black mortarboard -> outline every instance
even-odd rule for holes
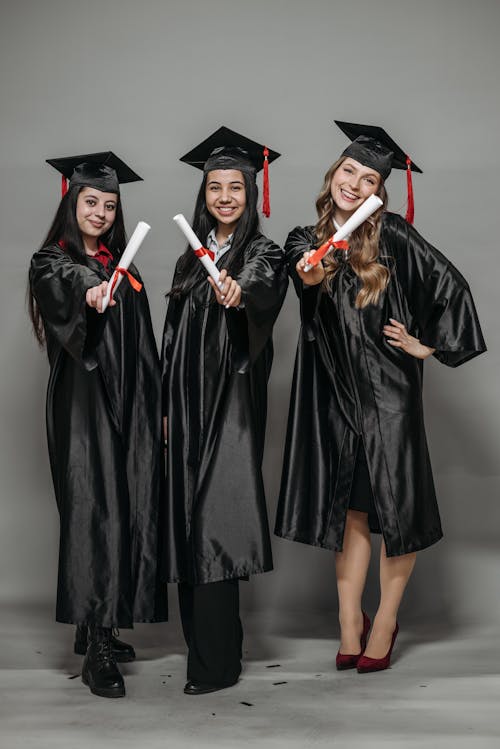
[[[268,164],[278,158],[280,154],[226,127],[222,126],[192,150],[183,156],[180,160],[206,172],[217,169],[236,169],[253,175],[264,168],[263,191],[263,211],[266,216],[270,216],[269,199],[269,187]]]
[[[411,178],[411,171],[422,173],[422,171],[389,135],[384,129],[378,126],[344,122],[335,120],[335,124],[351,139],[352,143],[343,151],[342,156],[349,156],[364,165],[377,171],[385,182],[391,172],[392,168],[406,170],[407,174],[408,208],[406,218],[409,222],[413,224],[413,188]]]
[[[180,160],[206,172],[213,169],[220,169],[245,168],[250,164],[258,173],[264,166],[264,151],[266,147],[226,127],[222,126],[192,150],[183,156]],[[276,152],[268,149],[267,157],[270,164],[281,155]],[[242,164],[237,167],[233,164]]]
[[[63,196],[68,188],[66,179],[70,181],[70,186],[89,186],[105,192],[119,193],[119,184],[143,180],[134,171],[111,151],[102,152],[45,160],[62,174],[62,190]]]

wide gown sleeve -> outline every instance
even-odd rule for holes
[[[229,334],[235,355],[235,364],[238,370],[244,372],[257,358],[271,336],[274,324],[285,298],[288,282],[285,260],[281,248],[261,235],[254,241],[242,269],[236,279],[242,289],[242,297],[243,309],[226,309],[226,320]]]
[[[68,254],[57,246],[44,248],[33,255],[30,268],[29,279],[32,292],[40,309],[47,335],[55,340],[76,360],[80,362],[90,371],[98,365],[93,352],[89,350],[90,330],[95,332],[95,328],[99,323],[97,319],[98,313],[86,305],[85,296],[88,289],[100,284],[103,280],[88,267],[74,262]]]
[[[387,227],[389,248],[396,249],[397,273],[405,294],[414,323],[414,331],[410,331],[425,345],[435,349],[435,357],[441,362],[452,367],[458,366],[487,350],[472,296],[468,284],[460,273],[444,255],[422,238],[418,232],[401,217],[389,214],[384,223],[384,235]]]
[[[314,340],[314,322],[321,294],[321,284],[306,286],[297,273],[296,265],[305,252],[315,248],[316,240],[313,227],[299,227],[293,229],[288,235],[284,249],[289,273],[293,281],[300,304],[300,312],[304,331],[308,340]]]

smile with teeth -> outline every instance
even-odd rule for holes
[[[346,190],[346,189],[341,187],[340,190],[342,197],[347,200],[351,202],[355,201],[359,199],[359,196],[351,192]]]
[[[228,214],[232,213],[235,209],[235,207],[227,206],[218,206],[217,209],[220,213],[224,214]]]

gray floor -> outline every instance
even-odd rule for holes
[[[138,662],[121,667],[126,678],[127,697],[116,701],[93,697],[79,679],[81,659],[71,654],[72,627],[54,624],[49,608],[1,607],[0,676],[1,703],[0,745],[2,749],[55,749],[155,747],[270,747],[382,747],[491,748],[500,746],[499,632],[490,630],[455,632],[452,637],[422,624],[412,628],[403,621],[390,672],[361,676],[353,672],[336,672],[332,666],[338,642],[327,635],[325,616],[307,616],[307,627],[296,618],[288,629],[294,636],[278,635],[276,623],[246,615],[246,660],[242,679],[236,687],[214,694],[196,698],[184,696],[185,652],[176,621],[168,625],[143,625],[127,635],[138,651]]]

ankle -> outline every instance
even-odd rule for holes
[[[373,622],[373,629],[380,631],[386,631],[392,633],[396,627],[397,621],[397,614],[393,612],[377,612]]]
[[[348,629],[352,628],[359,629],[363,624],[363,614],[361,608],[359,610],[344,612],[339,612],[339,621],[340,627]]]
[[[91,641],[96,642],[107,642],[111,639],[112,633],[111,628],[96,626],[92,625],[89,632]]]

